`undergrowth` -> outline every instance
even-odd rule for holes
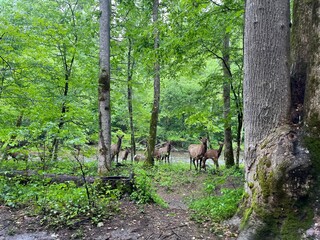
[[[50,183],[50,180],[43,178],[43,174],[48,173],[65,174],[81,176],[96,176],[96,162],[78,162],[74,160],[61,160],[54,162],[31,161],[27,162],[7,160],[9,161],[0,161],[0,171],[31,170],[37,172],[39,176],[26,179],[22,176],[14,177],[0,177],[0,203],[15,208],[27,208],[30,215],[39,215],[43,224],[56,227],[66,226],[73,227],[84,220],[97,224],[118,211],[119,198],[124,194],[121,189],[113,189],[98,182],[78,187],[73,182],[59,183]],[[166,207],[167,203],[157,194],[157,188],[161,188],[171,192],[192,186],[200,186],[200,192],[190,196],[186,201],[193,213],[192,218],[199,222],[209,221],[218,222],[234,215],[243,193],[243,169],[222,169],[217,173],[190,171],[188,163],[157,164],[151,168],[147,168],[141,163],[136,164],[129,161],[111,171],[110,175],[117,176],[128,176],[134,172],[134,182],[133,191],[129,193],[130,199],[140,204],[153,203]]]
[[[90,187],[90,197],[88,198],[85,187],[78,187],[73,182],[59,183],[53,183],[49,184],[47,180],[35,178],[30,180],[26,183],[23,177],[8,178],[0,177],[0,204],[3,204],[13,208],[27,208],[30,215],[39,215],[41,219],[41,223],[54,227],[67,226],[71,227],[79,221],[90,221],[95,224],[107,218],[118,211],[118,203],[117,201],[120,195],[119,191],[116,189],[107,189],[103,192],[94,185]]]
[[[203,184],[203,195],[197,198],[189,199],[189,208],[193,210],[193,219],[199,222],[203,222],[209,220],[215,222],[220,222],[227,219],[231,218],[236,213],[239,204],[243,196],[244,191],[243,186],[244,177],[243,173],[243,169],[239,169],[233,168],[228,169],[222,168],[218,176],[212,178],[208,178]]]

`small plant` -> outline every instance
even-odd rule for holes
[[[166,206],[165,201],[160,198],[156,192],[156,191],[152,184],[152,178],[149,176],[147,171],[141,168],[136,168],[135,173],[134,186],[134,190],[131,195],[131,198],[139,203],[143,203],[141,204],[153,202],[163,206]]]
[[[227,219],[233,216],[236,212],[238,208],[238,205],[242,198],[244,192],[243,185],[243,180],[244,178],[242,169],[231,168],[229,169],[222,168],[222,173],[218,176],[213,177],[208,177],[204,182],[203,186],[203,190],[205,194],[205,197],[198,198],[190,200],[189,207],[194,211],[193,218],[198,221],[201,222],[208,220],[215,222],[219,222],[223,220]]]
[[[192,201],[189,207],[194,211],[193,218],[197,221],[202,222],[207,220],[211,220],[215,222],[219,222],[223,220],[227,219],[233,216],[236,212],[238,208],[239,203],[242,198],[243,193],[243,189],[221,189],[221,196],[211,196],[196,200]]]
[[[56,227],[67,226],[71,227],[82,220],[88,220],[95,224],[99,222],[113,214],[118,210],[118,199],[120,194],[118,190],[105,187],[103,192],[99,191],[102,189],[97,189],[97,185],[90,186],[91,189],[90,202],[87,195],[87,189],[84,187],[77,187],[73,182],[59,183],[54,183],[48,184],[48,180],[42,180],[38,178],[28,179],[28,184],[26,184],[21,177],[9,178],[0,177],[0,203],[11,207],[18,208],[29,207],[30,212],[33,216],[35,214],[41,216],[41,223]]]

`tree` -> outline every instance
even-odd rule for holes
[[[75,59],[76,52],[78,39],[78,32],[74,29],[76,29],[76,20],[75,11],[77,7],[77,2],[73,5],[67,1],[65,9],[66,13],[70,12],[70,17],[72,28],[74,31],[70,34],[69,39],[68,45],[66,42],[60,43],[57,44],[57,47],[63,68],[64,74],[64,78],[63,99],[61,109],[61,114],[59,120],[58,127],[58,131],[56,136],[54,136],[51,149],[51,158],[56,161],[58,157],[58,152],[59,144],[60,140],[58,136],[65,124],[65,116],[67,112],[68,104],[67,100],[69,96],[69,83],[71,76],[71,72],[72,72]]]
[[[5,54],[6,60],[12,68],[2,72],[1,95],[5,97],[0,100],[2,106],[1,117],[5,121],[0,121],[2,142],[10,142],[10,135],[16,135],[20,140],[24,139],[28,140],[30,146],[40,147],[46,151],[52,146],[50,151],[56,157],[57,144],[63,147],[67,145],[80,144],[92,140],[92,136],[97,130],[96,88],[97,83],[93,81],[98,71],[97,59],[93,57],[97,48],[95,34],[98,25],[93,1],[74,0],[62,1],[39,1],[35,0],[31,2],[3,0],[0,7],[7,10],[1,12],[0,16],[5,32],[1,52]],[[23,112],[22,126],[18,132],[15,126],[15,119]]]
[[[315,147],[319,148],[319,130],[316,138],[311,129],[307,116],[304,131],[301,127],[301,123],[293,121],[290,107],[294,105],[291,97],[296,90],[303,94],[303,89],[297,90],[290,87],[289,60],[289,8],[289,1],[274,0],[270,1],[256,1],[248,0],[246,4],[244,51],[244,116],[245,138],[245,188],[246,192],[242,209],[242,232],[238,239],[256,239],[260,237],[267,239],[301,239],[301,229],[309,227],[313,218],[309,203],[314,201],[313,190],[317,189],[314,181],[319,174],[311,171],[314,167],[319,171],[319,165],[314,157]],[[309,65],[311,74],[307,77],[306,92],[310,94],[310,101],[306,99],[303,104],[306,116],[312,115],[313,124],[319,125],[320,118],[318,114],[311,114],[320,111],[319,100],[314,90],[319,89],[319,76],[312,75],[312,60]],[[311,59],[318,61],[316,69],[319,69],[319,59],[314,57],[319,53],[319,42],[317,41]],[[319,0],[312,2],[313,14],[319,7]],[[306,47],[315,42],[316,37],[314,34],[307,42]],[[293,27],[301,28],[304,23],[295,21],[295,15]],[[313,22],[310,27],[318,24],[313,17]],[[311,1],[302,1],[306,4]]]
[[[232,76],[231,71],[229,60],[230,56],[229,51],[230,53],[230,41],[229,36],[230,35],[226,34],[224,39],[223,58],[223,70],[225,78],[226,79],[223,85],[223,89],[224,111],[224,122],[225,120],[224,129],[224,144],[225,146],[224,151],[224,155],[225,163],[226,167],[230,167],[234,166],[234,159],[232,143],[232,131],[231,127],[230,106],[230,88]]]
[[[147,150],[147,155],[146,164],[150,165],[154,165],[154,158],[153,158],[156,140],[157,134],[158,116],[159,112],[160,98],[160,66],[158,50],[159,48],[159,30],[157,26],[158,18],[158,16],[159,0],[154,0],[153,5],[153,15],[152,13],[154,28],[154,49],[155,53],[154,72],[154,96],[153,105],[150,123],[149,136]]]
[[[100,72],[98,89],[99,111],[99,124],[100,130],[99,135],[98,158],[98,171],[101,175],[111,170],[111,123],[110,100],[110,26],[111,4],[110,0],[100,0],[101,17],[100,18]]]
[[[129,114],[129,123],[131,135],[131,159],[133,162],[133,158],[136,152],[136,148],[134,132],[133,115],[133,106],[132,101],[133,103],[132,94],[132,80],[134,63],[134,59],[132,59],[132,41],[129,37],[128,40],[128,51],[127,73],[127,86],[128,84],[127,91],[128,110]]]

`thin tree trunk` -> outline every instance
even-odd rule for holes
[[[60,53],[61,60],[63,65],[65,78],[64,77],[65,82],[64,89],[63,100],[61,108],[61,113],[58,126],[58,131],[56,135],[53,140],[52,146],[50,154],[51,154],[50,158],[53,160],[57,160],[59,147],[60,142],[59,135],[65,123],[65,115],[67,111],[67,100],[69,89],[69,82],[73,65],[74,64],[75,56],[75,51],[73,51],[72,56],[72,57],[69,64],[68,65],[67,55],[68,53],[66,44],[62,44],[57,47]],[[71,24],[74,29],[76,29],[75,13],[76,3],[73,8],[69,3],[68,6],[72,16],[72,20],[70,24]],[[74,34],[73,43],[73,47],[76,47],[78,40],[78,38],[77,31],[74,31],[73,36]]]
[[[160,65],[158,52],[159,46],[159,31],[157,26],[156,25],[158,21],[158,14],[159,0],[154,0],[153,5],[153,13],[154,35],[154,49],[155,53],[154,74],[154,98],[152,111],[150,125],[149,136],[147,150],[148,155],[146,160],[146,164],[149,165],[153,166],[154,164],[154,151],[156,142],[157,132],[157,127],[159,110],[160,100]]]
[[[136,153],[135,139],[134,132],[133,115],[132,96],[132,80],[133,72],[134,62],[132,59],[131,52],[132,54],[132,42],[130,38],[128,40],[128,60],[127,71],[128,73],[127,78],[127,82],[128,90],[127,88],[128,93],[127,97],[128,105],[129,119],[130,123],[131,143],[131,161],[133,161],[133,158]]]
[[[237,144],[236,157],[236,166],[239,167],[240,154],[241,150],[241,143],[242,133],[243,119],[243,115],[242,100],[241,102],[242,96],[241,98],[242,94],[241,93],[242,91],[240,87],[238,93],[236,93],[234,88],[232,84],[231,85],[231,89],[235,100],[237,115],[237,131],[236,140]]]
[[[56,135],[53,140],[51,150],[51,157],[50,155],[51,160],[57,160],[58,156],[59,146],[60,143],[59,134],[63,128],[65,123],[65,115],[67,111],[67,99],[69,91],[69,81],[75,57],[75,53],[73,53],[72,58],[69,65],[68,66],[67,57],[67,50],[65,45],[61,46],[58,46],[59,51],[61,56],[64,69],[65,77],[64,81],[65,81],[64,87],[63,100],[62,104],[60,117],[58,127],[58,131]],[[75,37],[75,41],[77,41],[77,37]]]
[[[224,119],[225,123],[224,126],[224,154],[225,164],[227,168],[234,166],[234,157],[232,143],[232,131],[231,127],[230,106],[230,84],[232,76],[229,61],[230,54],[229,56],[230,48],[229,44],[230,40],[228,34],[226,34],[224,39],[223,60],[224,58],[223,65],[223,70],[225,79],[226,79],[223,85],[223,89],[224,111]]]
[[[99,111],[99,123],[100,131],[99,135],[98,156],[98,174],[104,174],[111,170],[111,120],[110,97],[110,26],[111,4],[110,0],[100,0],[101,15],[100,20],[100,71],[98,91]]]

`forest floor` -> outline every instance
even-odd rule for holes
[[[118,214],[103,222],[95,226],[88,222],[82,222],[72,228],[63,228],[56,230],[41,225],[38,216],[27,216],[26,209],[14,210],[4,206],[0,206],[0,240],[42,240],[46,239],[53,240],[78,239],[107,240],[162,239],[170,240],[177,239],[185,240],[208,239],[235,239],[236,234],[236,230],[231,230],[224,226],[219,226],[221,234],[214,234],[212,230],[213,226],[210,222],[200,224],[192,220],[191,212],[187,207],[185,203],[185,199],[197,195],[201,187],[201,184],[192,184],[183,188],[171,188],[169,192],[165,187],[158,187],[158,193],[168,204],[167,208],[154,204],[148,204],[140,205],[133,202],[126,198],[121,199]]]

